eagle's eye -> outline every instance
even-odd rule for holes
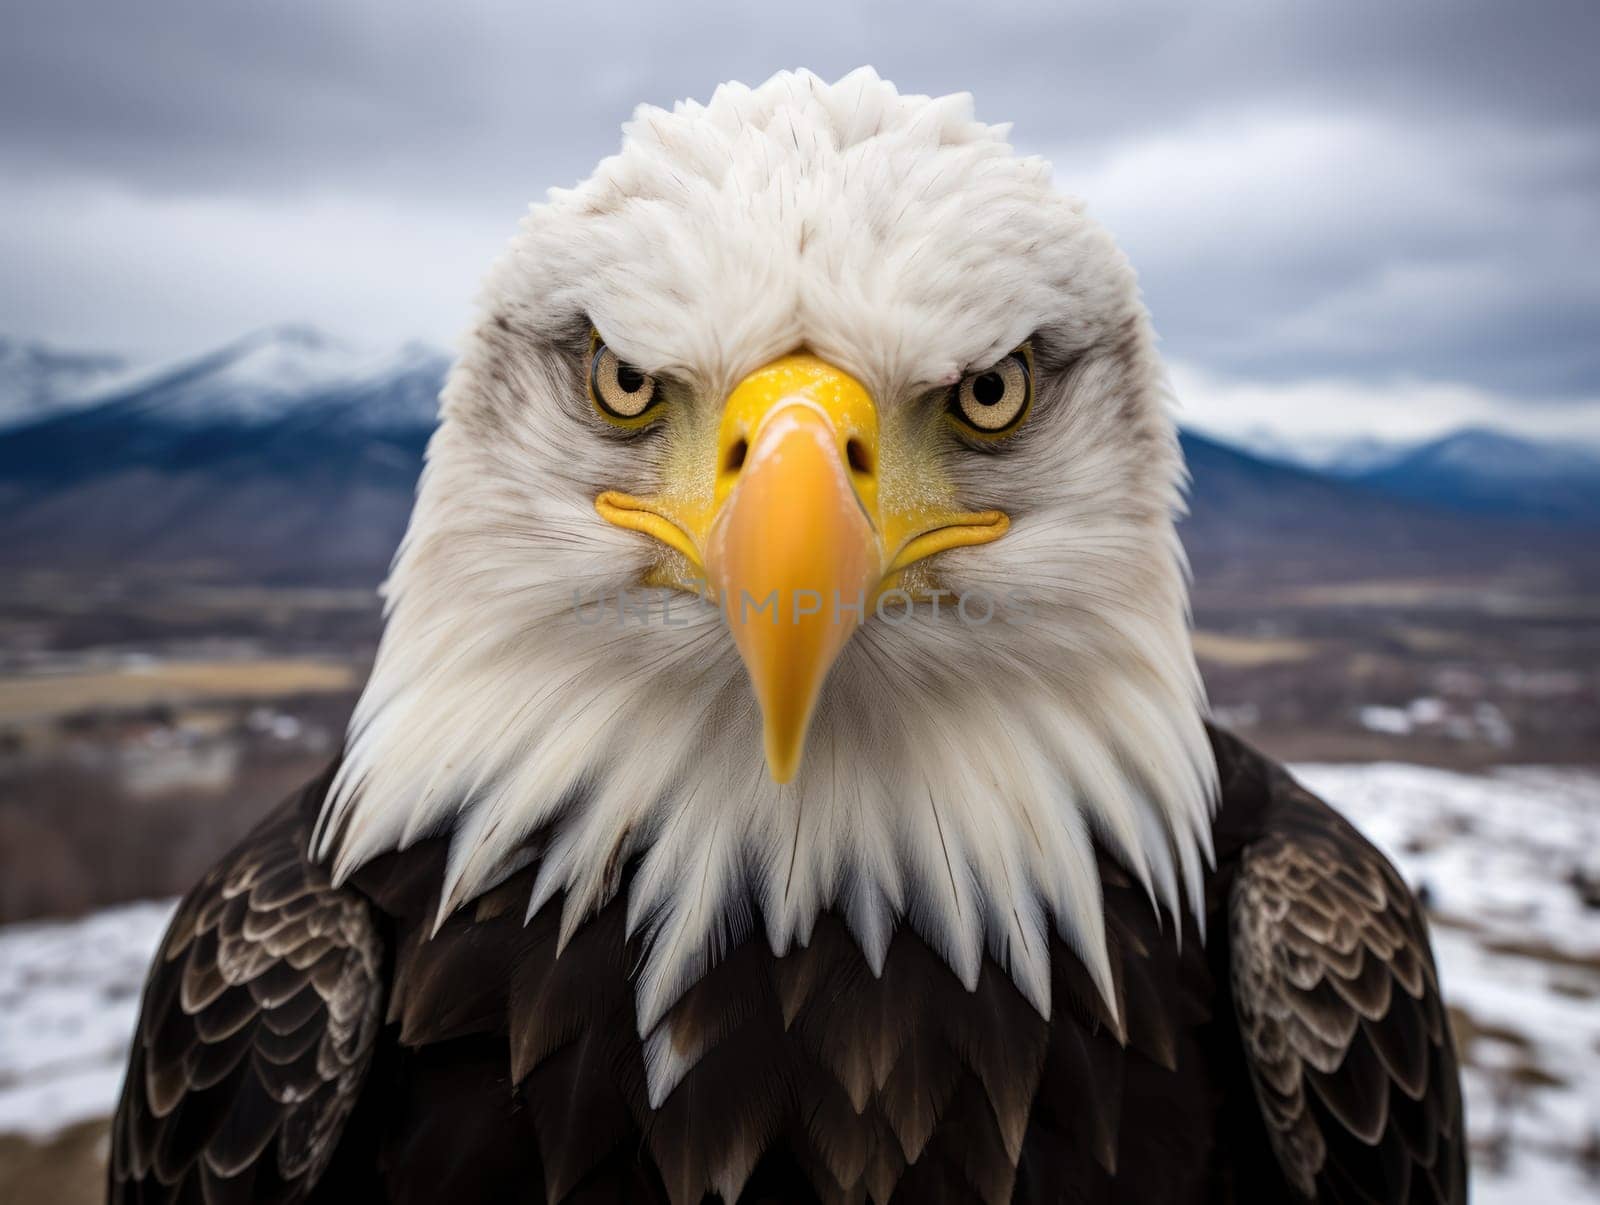
[[[952,415],[969,430],[983,437],[993,437],[1007,434],[1020,425],[1027,412],[1032,394],[1031,356],[1025,346],[992,367],[966,376],[953,391],[950,408]]]
[[[596,342],[592,353],[589,380],[591,398],[603,417],[620,425],[634,426],[645,419],[658,400],[659,392],[655,379],[621,360],[603,343]]]

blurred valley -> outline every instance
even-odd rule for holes
[[[0,922],[177,893],[263,810],[335,753],[380,632],[376,585],[402,532],[448,359],[417,344],[376,356],[354,351],[312,328],[290,327],[254,334],[204,357],[158,369],[0,340]],[[1424,444],[1299,452],[1264,436],[1246,448],[1189,431],[1183,438],[1193,477],[1192,513],[1181,529],[1195,574],[1196,643],[1217,717],[1280,758],[1325,762],[1398,760],[1466,770],[1499,763],[1594,764],[1600,731],[1600,459],[1585,450],[1536,444],[1487,430],[1464,430]]]

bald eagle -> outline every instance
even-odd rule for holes
[[[1465,1143],[1457,1066],[1422,908],[1388,862],[1327,805],[1205,717],[1177,537],[1184,473],[1152,332],[1129,266],[1108,235],[961,97],[904,96],[866,69],[832,84],[801,72],[637,116],[591,178],[533,208],[487,282],[481,317],[447,383],[412,519],[386,588],[386,631],[340,758],[223,859],[182,902],[151,970],[112,1137],[114,1201],[923,1202],[1464,1201]]]

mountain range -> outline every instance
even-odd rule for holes
[[[114,356],[57,352],[13,341],[0,341],[0,561],[14,567],[189,566],[251,578],[370,581],[381,574],[402,532],[449,357],[419,343],[379,354],[360,351],[311,328],[292,326],[255,333],[199,358],[141,370]],[[1554,557],[1584,529],[1600,525],[1600,456],[1479,428],[1408,446],[1368,446],[1312,468],[1191,431],[1182,436],[1193,477],[1190,517],[1181,530],[1197,573],[1236,579],[1308,580],[1336,573],[1447,571],[1544,548]]]
[[[1428,439],[1400,441],[1364,436],[1335,440],[1292,440],[1260,427],[1249,431],[1237,442],[1247,450],[1263,458],[1292,464],[1363,485],[1392,496],[1468,512],[1593,523],[1600,520],[1600,450],[1587,446],[1532,440],[1489,428],[1468,426]]]
[[[1448,506],[1461,511],[1491,515],[1513,513],[1524,517],[1588,523],[1600,522],[1600,456],[1587,448],[1529,441],[1475,426],[1398,451],[1394,455],[1346,474],[1348,479],[1395,497]]]
[[[0,431],[0,556],[16,565],[75,567],[123,563],[188,565],[253,576],[371,580],[386,564],[403,529],[448,358],[416,343],[379,356],[360,352],[306,327],[287,327],[254,334],[198,359],[147,372],[92,403],[64,406],[41,418]]]

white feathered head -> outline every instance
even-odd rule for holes
[[[1198,892],[1214,775],[1188,636],[1184,571],[1174,529],[1183,471],[1151,330],[1127,261],[1080,205],[1052,191],[1045,162],[1013,153],[1005,129],[975,122],[969,97],[906,97],[866,69],[829,84],[803,72],[718,89],[708,103],[638,110],[617,153],[582,184],[534,207],[488,281],[480,321],[448,383],[411,525],[388,585],[388,627],[324,816],[321,843],[340,873],[427,835],[451,834],[445,911],[534,859],[534,910],[560,896],[568,932],[615,892],[626,865],[631,919],[651,950],[639,982],[640,1025],[647,1030],[728,941],[760,922],[775,951],[805,942],[820,910],[838,909],[876,966],[896,923],[915,925],[970,985],[987,950],[1047,1013],[1049,925],[1069,937],[1104,988],[1108,978],[1094,840],[1125,862],[1174,911]]]

